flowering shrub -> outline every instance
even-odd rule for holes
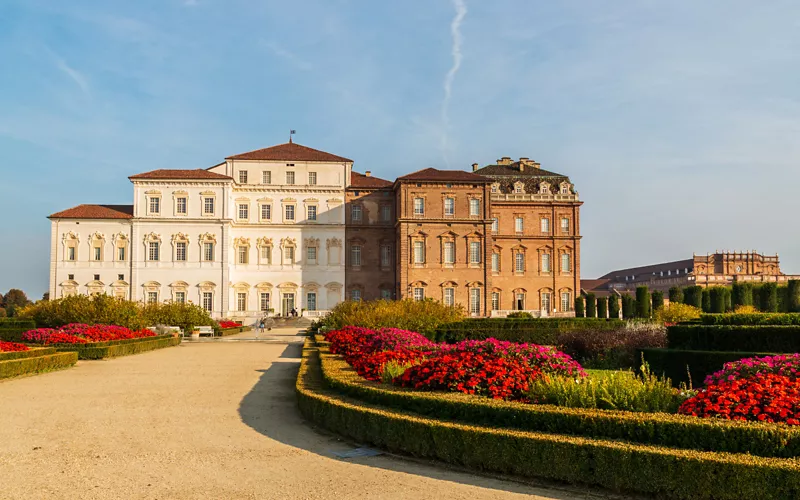
[[[223,329],[236,328],[243,326],[238,323],[233,321],[223,320],[224,321],[219,321],[219,327]]]
[[[444,346],[440,348],[454,352],[468,352],[491,355],[521,361],[544,373],[572,377],[576,376],[581,377],[587,375],[582,367],[568,355],[552,347],[528,343],[517,343],[490,338],[486,340],[466,340],[450,346]]]
[[[693,306],[677,302],[673,302],[666,305],[666,306],[655,311],[655,320],[664,324],[676,324],[681,322],[694,320],[699,318],[702,313],[701,309]]]
[[[330,349],[331,353],[343,355],[348,363],[352,365],[354,360],[364,355],[376,332],[370,329],[361,327],[347,326],[343,328],[325,333],[324,338],[331,344]]]
[[[368,380],[381,381],[386,364],[392,362],[398,365],[406,366],[410,366],[421,360],[425,357],[425,353],[420,350],[402,349],[377,352],[367,356],[354,360],[352,365],[358,374]]]
[[[57,329],[42,328],[28,331],[22,334],[22,341],[41,344],[74,344],[92,342],[99,342],[156,336],[155,333],[147,329],[133,330],[124,327],[113,325],[91,325],[72,323]]]
[[[591,330],[579,332],[566,332],[559,335],[558,342],[560,349],[577,359],[585,366],[592,368],[634,368],[638,366],[640,360],[636,359],[636,350],[644,348],[662,348],[667,346],[667,338],[665,326],[653,323],[642,323],[626,322],[625,327],[613,331]]]
[[[28,346],[19,343],[11,342],[4,341],[0,340],[0,352],[24,351],[29,350]]]
[[[416,332],[394,328],[380,328],[374,335],[366,347],[366,351],[372,353],[382,351],[396,350],[401,348],[408,349],[435,349],[438,345],[431,341],[426,337]]]
[[[760,373],[756,375],[730,381],[727,380],[707,386],[695,396],[685,401],[679,408],[679,413],[706,418],[715,417],[732,420],[746,420],[772,422],[782,422],[792,425],[800,425],[800,381],[785,376],[772,373]]]
[[[800,372],[800,353],[769,356],[745,358],[737,361],[725,363],[723,369],[707,376],[705,380],[706,385],[718,384],[725,381],[732,381],[760,374],[767,374],[771,373],[786,376],[793,380],[798,378],[798,372]]]
[[[420,390],[441,390],[488,396],[496,399],[525,400],[531,380],[540,376],[541,372],[521,360],[467,351],[445,351],[409,368],[401,375],[393,380],[395,384]]]

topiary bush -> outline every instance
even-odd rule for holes
[[[651,312],[650,294],[647,286],[638,286],[636,289],[636,317],[645,319],[650,318]]]
[[[680,287],[674,286],[669,289],[668,296],[670,303],[682,303],[684,298],[683,291]]]
[[[369,301],[349,301],[341,302],[321,321],[320,325],[329,329],[338,329],[348,326],[358,326],[375,329],[385,327],[391,327],[418,332],[423,334],[430,335],[441,325],[458,321],[465,317],[463,308],[447,306],[440,302],[429,299],[417,301],[407,299],[396,301],[381,300]]]
[[[597,300],[597,313],[598,317],[604,319],[608,318],[608,298],[604,297],[599,297]]]
[[[586,297],[586,317],[593,318],[597,317],[596,298],[595,293],[588,293]]]

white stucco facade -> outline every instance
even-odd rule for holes
[[[352,167],[352,161],[297,145],[287,144],[232,157],[210,169],[191,171],[160,170],[132,176],[134,199],[133,207],[85,205],[51,215],[50,297],[56,298],[75,293],[103,293],[143,301],[190,301],[206,307],[217,318],[251,321],[269,314],[288,313],[293,308],[309,317],[329,309],[344,298],[345,271],[343,246],[345,239],[344,194]],[[290,160],[275,159],[283,152]]]

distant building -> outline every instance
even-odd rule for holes
[[[683,287],[697,285],[705,287],[729,285],[735,282],[775,282],[780,283],[800,277],[782,274],[780,268],[778,255],[770,256],[752,252],[716,252],[712,254],[696,255],[688,259],[612,271],[595,280],[582,280],[581,287],[585,293],[593,292],[597,295],[614,291],[621,293],[634,291],[637,286],[647,286],[652,290],[666,291],[673,286]]]

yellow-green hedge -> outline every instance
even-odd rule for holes
[[[322,377],[328,387],[356,398],[377,404],[439,418],[454,420],[475,425],[513,428],[523,430],[622,440],[640,443],[699,450],[745,453],[768,457],[800,457],[800,429],[782,424],[755,423],[705,419],[679,415],[560,407],[551,405],[536,405],[497,400],[458,393],[430,392],[415,391],[376,383],[363,379],[338,355],[329,354],[327,348],[320,347]]]
[[[425,417],[412,413],[389,409],[347,397],[324,388],[318,353],[307,341],[296,385],[300,410],[305,417],[319,425],[350,438],[394,451],[494,472],[600,486],[614,490],[650,494],[660,498],[733,500],[757,498],[766,500],[800,498],[800,464],[794,459],[765,458],[742,454],[717,453],[675,449],[607,440],[505,429],[472,426]]]
[[[44,348],[32,347],[25,351],[0,352],[0,361],[24,358],[35,357],[56,352],[55,348]]]
[[[73,351],[78,353],[79,359],[100,359],[130,355],[162,348],[178,345],[181,341],[179,337],[175,337],[170,334],[153,337],[148,337],[115,341],[81,344],[53,344],[57,351]]]
[[[45,372],[71,367],[78,361],[78,354],[75,352],[55,352],[51,351],[50,353],[31,357],[22,357],[0,361],[0,379]]]

